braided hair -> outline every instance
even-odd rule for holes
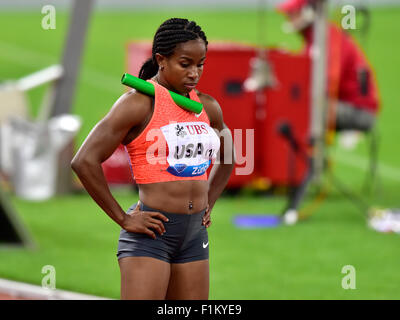
[[[158,65],[155,57],[156,53],[160,54],[167,57],[172,55],[177,44],[201,38],[200,39],[204,40],[207,48],[208,42],[206,37],[200,26],[198,26],[195,21],[190,21],[186,19],[175,18],[171,18],[162,23],[156,32],[153,40],[152,53],[152,57],[147,60],[142,66],[139,72],[139,78],[146,80],[157,74],[158,70]]]

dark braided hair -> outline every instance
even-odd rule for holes
[[[159,68],[155,57],[156,53],[160,54],[167,57],[172,55],[177,44],[200,38],[200,39],[204,40],[207,48],[208,42],[206,37],[200,26],[197,25],[196,22],[178,18],[171,18],[162,23],[156,32],[153,40],[152,53],[152,57],[147,60],[142,66],[139,73],[139,78],[146,80],[157,74]]]

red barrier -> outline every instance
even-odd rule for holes
[[[269,178],[274,185],[296,185],[300,183],[304,177],[307,169],[305,158],[309,143],[308,138],[310,118],[310,59],[306,56],[295,55],[274,50],[268,51],[268,60],[272,67],[278,83],[276,87],[266,90],[266,99],[265,110],[266,114],[262,140],[265,147],[263,150],[263,164],[261,170],[261,175]],[[280,127],[287,123],[299,147],[299,152],[295,153],[289,145],[289,140],[279,133]],[[292,167],[293,173],[291,174],[290,164]]]
[[[111,184],[130,184],[134,183],[134,182],[128,156],[123,145],[120,145],[112,155],[106,161],[102,163],[103,171],[107,181]]]

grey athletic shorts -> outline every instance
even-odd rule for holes
[[[119,260],[124,257],[137,257],[142,256],[151,257],[165,261],[169,263],[183,263],[207,259],[209,258],[209,248],[208,235],[206,227],[202,225],[202,219],[205,213],[205,209],[197,213],[191,214],[181,214],[164,212],[159,210],[153,209],[141,203],[140,210],[145,211],[156,211],[160,212],[168,218],[169,222],[163,222],[166,231],[162,236],[155,230],[156,240],[145,234],[129,232],[123,229],[121,230],[119,239],[117,256]],[[133,211],[137,204],[135,204],[128,209],[128,212]]]

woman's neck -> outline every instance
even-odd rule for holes
[[[188,98],[190,98],[190,95],[187,93],[183,94],[179,92],[175,89],[166,81],[160,77],[159,73],[158,73],[151,79],[160,85],[166,88],[166,89],[176,93],[184,96]]]

